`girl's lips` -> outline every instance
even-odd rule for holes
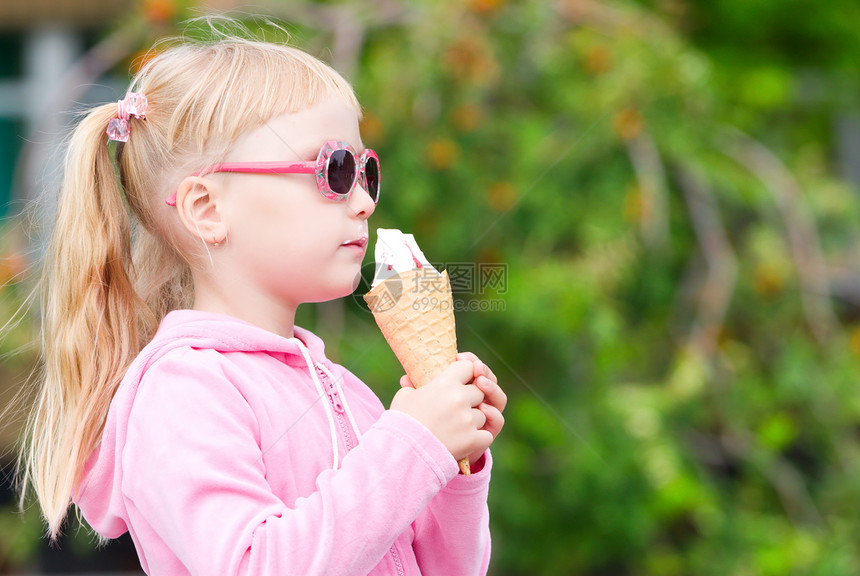
[[[367,246],[368,242],[368,237],[360,237],[360,238],[344,243],[340,246],[355,246],[363,249]]]
[[[367,249],[367,236],[363,236],[360,238],[356,238],[355,240],[351,240],[340,245],[341,248],[346,248],[350,250],[355,250],[355,253],[364,256],[364,254]]]

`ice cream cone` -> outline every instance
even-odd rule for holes
[[[424,267],[408,271],[380,282],[364,296],[375,319],[388,343],[416,388],[425,385],[456,359],[457,349],[452,295],[447,270],[440,274],[433,269]],[[458,461],[462,473],[468,475],[470,471],[468,458]]]

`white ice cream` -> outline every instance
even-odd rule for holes
[[[377,240],[375,248],[375,261],[376,265],[374,279],[372,284],[373,288],[380,282],[388,278],[418,268],[427,268],[435,270],[418,246],[412,234],[405,234],[396,229],[381,229],[377,230]]]

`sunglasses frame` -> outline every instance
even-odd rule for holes
[[[193,176],[202,176],[218,172],[269,174],[315,174],[318,189],[325,198],[337,202],[342,202],[348,199],[358,182],[371,195],[367,187],[366,166],[370,159],[375,160],[377,168],[377,189],[374,204],[378,204],[381,187],[381,172],[379,158],[375,151],[368,148],[359,156],[351,145],[343,141],[329,140],[323,144],[315,161],[230,162],[217,164],[195,172]],[[345,193],[338,193],[331,189],[327,177],[329,164],[333,153],[340,150],[345,150],[353,156],[355,169],[350,189]],[[169,206],[176,206],[176,192],[165,200]]]

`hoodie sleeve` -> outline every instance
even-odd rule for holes
[[[489,566],[491,546],[487,500],[492,462],[489,450],[485,453],[483,466],[479,471],[468,476],[459,475],[437,494],[430,504],[420,515],[415,523],[415,539],[413,546],[423,576],[441,576],[455,574],[486,575]]]
[[[363,436],[359,445],[346,455],[339,470],[323,472],[317,479],[317,491],[287,506],[272,491],[267,482],[256,417],[243,396],[219,368],[218,355],[214,351],[206,361],[190,363],[170,354],[149,368],[140,385],[129,420],[126,442],[122,455],[124,498],[141,560],[148,574],[175,573],[183,567],[191,574],[367,574],[380,562],[399,534],[405,530],[457,473],[457,465],[445,449],[420,423],[403,414],[387,411]]]
[[[473,469],[473,473],[468,476],[457,474],[432,500],[414,522],[415,537],[412,545],[423,576],[482,575],[487,573],[490,561],[491,543],[489,523],[488,496],[492,465],[491,453],[489,449]],[[335,369],[345,383],[354,386],[364,386],[357,377],[342,367],[336,365]]]

